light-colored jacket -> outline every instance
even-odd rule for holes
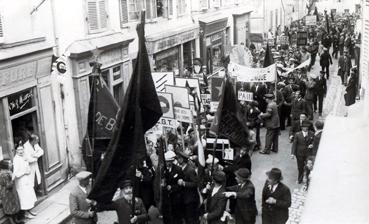
[[[37,180],[37,184],[40,184],[41,182],[41,175],[38,164],[38,158],[39,158],[44,154],[44,150],[41,148],[39,144],[35,144],[33,147],[29,141],[28,141],[23,145],[24,149],[25,157],[29,163],[29,164],[31,171],[30,176],[32,185],[34,186],[34,180],[36,175]]]

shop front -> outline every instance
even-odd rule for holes
[[[37,186],[37,191],[38,195],[42,195],[46,194],[61,183],[67,178],[68,162],[65,145],[63,141],[63,119],[60,108],[61,102],[58,92],[58,88],[55,84],[50,72],[52,54],[53,56],[52,46],[43,45],[29,46],[25,48],[12,51],[23,53],[5,58],[0,62],[0,152],[1,158],[13,159],[16,146],[28,140],[30,134],[35,134],[39,136],[40,146],[44,151],[44,155],[38,160],[42,178],[41,186]],[[30,51],[24,49],[34,49]]]
[[[199,35],[199,30],[198,26],[194,25],[189,25],[176,30],[169,31],[165,33],[156,33],[146,36],[146,42],[149,56],[151,60],[153,71],[162,72],[174,72],[176,76],[183,75],[183,71],[187,68],[192,67],[192,61],[195,56],[195,41]]]
[[[70,54],[69,58],[71,62],[71,75],[73,79],[73,84],[75,92],[75,98],[79,139],[81,143],[86,132],[88,108],[90,95],[90,86],[92,68],[89,63],[95,60],[102,64],[101,71],[102,76],[115,99],[118,102],[123,99],[125,91],[128,86],[131,74],[131,61],[129,55],[129,44],[133,41],[133,37],[128,37],[120,33],[115,33],[93,39],[77,41],[73,43],[68,50]],[[95,52],[99,50],[98,57]]]
[[[200,27],[200,48],[201,58],[205,61],[207,73],[211,74],[216,72],[222,68],[221,60],[225,53],[226,48],[226,44],[230,42],[226,40],[227,34],[226,36],[226,31],[228,18],[225,16],[213,16],[201,19],[199,19]]]
[[[233,13],[233,17],[234,37],[234,45],[244,43],[247,47],[250,43],[249,44],[250,38],[250,15],[251,11],[245,11],[241,12],[237,12]]]

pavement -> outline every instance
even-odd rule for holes
[[[261,224],[261,201],[262,189],[266,180],[266,176],[265,172],[274,167],[278,167],[282,170],[283,178],[283,183],[287,185],[291,190],[292,198],[292,205],[290,209],[290,220],[286,223],[295,224],[299,223],[300,217],[303,211],[305,199],[308,192],[304,191],[303,186],[296,183],[297,179],[297,167],[296,160],[291,159],[291,144],[288,135],[289,127],[284,131],[282,131],[279,140],[279,152],[267,155],[263,155],[256,152],[252,155],[252,172],[251,181],[255,184],[257,206],[259,211],[256,223]],[[35,218],[26,222],[28,224],[47,224],[70,223],[69,200],[69,195],[70,191],[76,183],[75,179],[73,178],[70,180],[40,203],[32,210],[38,214]],[[344,89],[341,83],[340,79],[337,75],[337,60],[333,59],[333,64],[331,67],[330,78],[328,81],[328,90],[323,109],[323,117],[319,117],[315,113],[315,119],[324,119],[328,114],[335,113],[342,113],[344,105],[343,98]],[[106,212],[99,215],[100,220],[99,223],[112,223],[116,216],[115,212]],[[318,74],[320,70],[319,61],[319,56],[316,63],[311,72]],[[263,149],[265,139],[265,129],[261,129],[261,140]]]

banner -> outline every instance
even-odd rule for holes
[[[278,36],[277,39],[277,45],[289,45],[289,37],[287,36]]]
[[[285,73],[284,72],[281,76],[285,77],[290,73],[297,69],[298,69],[309,66],[310,64],[310,59],[309,59],[307,60],[306,60],[303,62],[298,66],[290,70]]]
[[[224,80],[224,78],[220,77],[212,77],[211,80],[211,101],[214,102],[218,102],[220,98],[221,92],[222,84]]]
[[[305,18],[306,27],[307,26],[315,26],[317,22],[316,17],[316,15],[310,15],[312,16],[307,15]]]
[[[163,115],[161,116],[165,118],[170,118],[174,119],[174,115],[173,104],[172,94],[170,93],[157,92],[158,97],[162,111]]]
[[[300,31],[298,32],[297,33],[297,46],[304,46],[308,44],[308,33],[305,31]]]
[[[191,123],[193,123],[192,112],[190,109],[182,108],[178,107],[174,107],[175,119],[180,122]]]
[[[165,87],[167,93],[171,93],[173,97],[173,103],[174,107],[180,107],[189,109],[190,108],[188,91],[187,88],[183,87],[167,85]]]
[[[152,72],[152,76],[157,93],[158,92],[165,92],[165,85],[174,85],[174,76],[173,72]]]
[[[250,102],[253,101],[253,92],[239,91],[238,92],[238,100],[242,101],[246,101]]]
[[[276,68],[275,64],[273,64],[265,68],[253,68],[247,67],[233,63],[230,63],[228,67],[229,71],[230,72],[232,76],[237,77],[237,81],[244,82],[272,82],[276,81]]]

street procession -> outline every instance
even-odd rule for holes
[[[368,139],[369,125],[369,2],[361,0],[96,0],[32,0],[21,1],[0,0],[0,224],[217,224],[369,224],[369,193],[367,173],[369,161]]]

